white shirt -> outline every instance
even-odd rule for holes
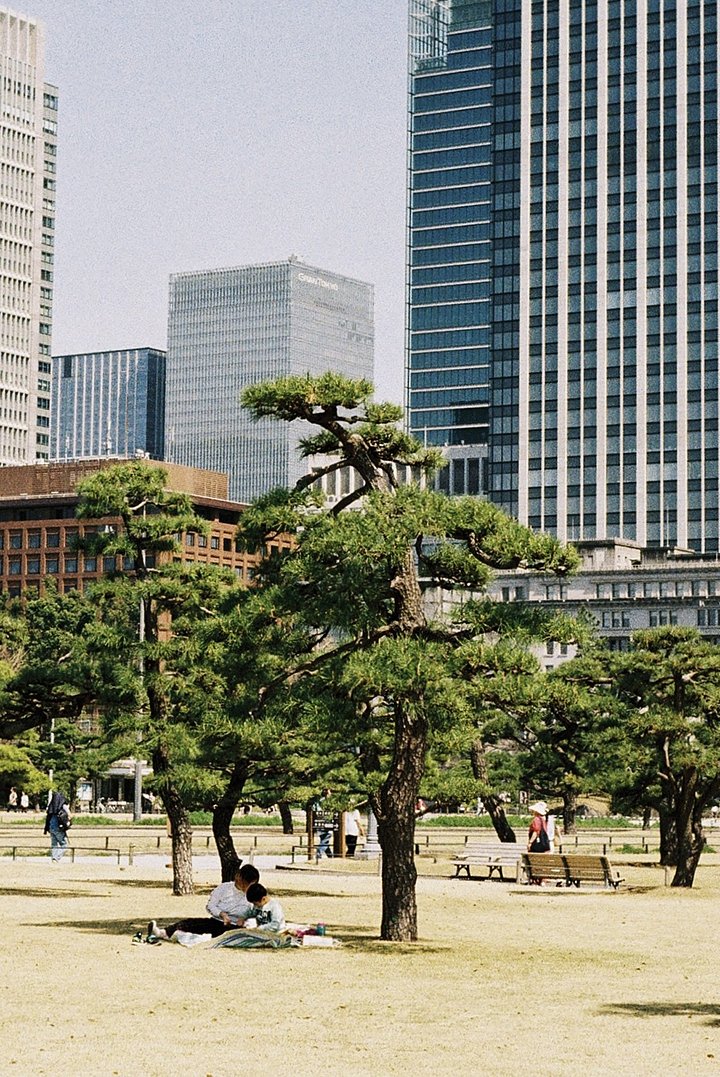
[[[344,814],[345,835],[359,837],[361,820],[359,811],[357,809],[353,811],[346,811]]]
[[[253,907],[246,899],[244,893],[235,887],[234,881],[230,881],[221,884],[212,891],[206,907],[209,914],[216,919],[222,920],[223,911],[234,924],[250,915]]]

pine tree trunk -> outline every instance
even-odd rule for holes
[[[424,768],[427,745],[428,725],[424,715],[411,713],[396,701],[395,708],[395,737],[393,757],[388,774],[373,804],[378,821],[378,837],[382,852],[382,910],[381,939],[391,941],[415,941],[417,937],[417,911],[415,889],[417,875],[414,853],[415,807]]]
[[[222,882],[232,882],[243,860],[237,854],[231,832],[232,818],[242,795],[248,772],[247,764],[244,760],[235,764],[226,788],[213,809],[212,829],[220,860]]]
[[[483,804],[489,815],[499,840],[508,843],[517,843],[516,835],[508,821],[502,803],[497,796],[489,794],[482,797]],[[486,783],[488,779],[486,755],[483,742],[479,739],[472,744],[470,751],[470,759],[473,775],[476,780]]]
[[[292,835],[294,832],[294,825],[289,803],[284,800],[278,801],[278,806],[283,828],[283,834]]]
[[[675,867],[678,863],[678,836],[674,797],[669,785],[664,790],[665,796],[658,806],[660,833],[660,865]]]
[[[167,776],[169,772],[169,758],[163,746],[158,746],[153,752],[153,772],[159,779],[159,790],[170,824],[172,847],[173,881],[173,894],[180,896],[193,894],[192,841],[192,828],[188,812],[178,790]]]
[[[577,811],[577,793],[573,790],[568,790],[563,792],[563,829],[565,834],[577,834],[577,829],[576,815]]]
[[[702,826],[702,810],[705,802],[699,795],[699,775],[696,767],[686,767],[677,785],[675,799],[675,816],[677,840],[677,866],[671,886],[689,888],[693,886],[694,878],[705,841]]]

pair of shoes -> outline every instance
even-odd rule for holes
[[[131,942],[135,945],[143,943],[143,936],[141,931],[138,931],[132,938]]]
[[[153,937],[162,940],[168,940],[169,937],[165,929],[159,926],[155,920],[149,922],[147,929],[148,938]]]
[[[161,945],[162,941],[159,937],[153,934],[148,934],[145,940],[146,944],[153,945]]]

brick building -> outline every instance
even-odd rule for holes
[[[96,471],[125,461],[101,459],[0,468],[0,590],[14,598],[31,589],[42,590],[48,578],[54,580],[61,592],[84,588],[105,574],[123,567],[120,557],[95,558],[75,549],[77,538],[117,521],[81,521],[77,519],[77,484]],[[207,535],[178,535],[181,550],[174,555],[175,560],[214,565],[230,569],[248,582],[259,557],[236,550],[235,531],[244,506],[227,498],[227,475],[179,465],[149,462],[153,466],[162,467],[168,474],[168,489],[191,496],[195,512],[207,521],[210,529]]]

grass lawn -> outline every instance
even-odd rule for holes
[[[154,917],[161,922],[201,912],[215,877],[198,872],[195,897],[173,898],[164,869],[118,868],[111,862],[0,861],[2,1076],[77,1075],[260,1077],[292,1075],[481,1074],[485,1075],[716,1074],[720,1071],[720,1009],[715,928],[720,890],[720,866],[701,866],[694,891],[664,889],[662,871],[649,867],[625,867],[625,892],[571,891],[432,877],[418,881],[421,942],[400,946],[378,942],[380,878],[367,873],[335,874],[335,867],[301,872],[263,872],[263,881],[280,897],[289,920],[323,921],[345,944],[338,950],[235,951],[130,945],[131,935]]]

